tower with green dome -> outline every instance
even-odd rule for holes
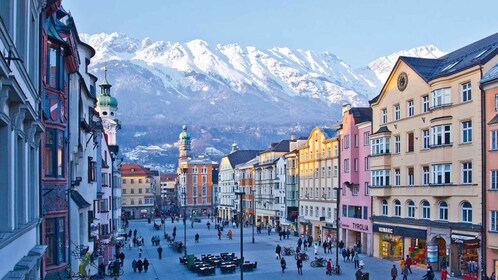
[[[112,96],[110,90],[112,86],[107,79],[107,67],[104,67],[104,79],[100,85],[100,94],[97,100],[97,104],[96,109],[100,116],[102,120],[103,127],[105,132],[108,137],[108,144],[111,146],[117,146],[116,136],[116,132],[119,128],[120,124],[118,118],[117,120],[116,115],[118,108],[118,102],[116,98]]]
[[[179,166],[183,165],[181,164],[186,164],[188,160],[190,157],[191,143],[191,139],[189,134],[187,130],[187,126],[183,124],[182,128],[182,132],[179,135],[178,145],[179,153]]]

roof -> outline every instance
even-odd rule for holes
[[[247,162],[256,157],[261,151],[259,150],[238,150],[228,155],[227,156],[228,159],[231,165],[232,169],[235,168],[236,165]]]
[[[272,143],[270,148],[259,153],[272,152],[289,152],[290,146],[290,141],[292,140],[283,140],[278,143]]]
[[[149,170],[151,169],[145,168],[143,167],[138,164],[121,164],[119,167],[120,172],[121,170],[122,176],[141,176],[139,175],[147,176],[151,176],[155,175]]]
[[[72,190],[71,193],[71,197],[74,202],[75,202],[79,209],[85,208],[91,206],[91,204],[84,199],[78,191],[74,190]]]
[[[498,122],[498,114],[496,115],[494,116],[496,117],[492,117],[494,118],[489,121],[491,122],[488,122],[488,126],[489,125],[497,124]]]
[[[488,82],[498,79],[498,64],[495,64],[490,70],[486,72],[480,82],[481,85]]]
[[[325,135],[327,139],[333,138],[337,136],[337,130],[333,128],[323,127],[318,129]]]
[[[386,127],[388,126],[383,126],[379,128],[377,132],[373,133],[376,134],[383,133],[387,133],[392,132]]]
[[[161,174],[160,177],[160,181],[163,182],[171,181],[175,181],[177,177],[177,174],[173,173],[169,174]]]
[[[420,58],[400,56],[396,64],[402,61],[408,65],[411,68],[426,82],[442,77],[448,76],[474,66],[484,64],[498,54],[498,33],[494,34],[449,53],[442,57],[435,59]],[[369,102],[372,103],[376,102],[380,96],[379,94]],[[396,67],[394,67],[392,74]]]
[[[372,121],[372,109],[369,107],[354,107],[349,110],[349,112],[352,116],[353,115],[356,125],[357,124],[369,121]]]

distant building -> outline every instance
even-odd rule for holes
[[[118,167],[121,174],[121,199],[123,216],[128,219],[148,218],[154,214],[154,196],[156,185],[155,178],[156,172],[150,170],[137,164],[122,164]]]
[[[175,201],[175,186],[178,175],[176,174],[161,174],[160,177],[160,194],[162,210],[165,211],[171,211]]]

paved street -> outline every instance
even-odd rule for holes
[[[246,261],[258,261],[257,270],[244,273],[244,279],[318,279],[329,278],[354,279],[355,270],[353,263],[343,263],[341,255],[339,262],[343,271],[340,275],[325,276],[325,268],[311,268],[310,263],[313,258],[313,250],[307,249],[311,259],[303,262],[303,275],[297,275],[296,261],[290,256],[286,257],[287,263],[287,270],[282,274],[279,260],[275,259],[275,245],[296,247],[297,237],[291,236],[289,240],[281,241],[274,232],[270,237],[264,232],[260,234],[255,233],[255,244],[251,243],[252,235],[252,227],[244,228],[244,257]],[[214,276],[199,276],[195,273],[188,270],[186,266],[179,263],[179,259],[183,254],[178,253],[169,248],[163,234],[163,230],[154,230],[152,224],[148,224],[146,220],[136,220],[129,223],[131,230],[138,229],[138,236],[143,235],[146,244],[143,248],[143,257],[147,258],[151,264],[147,273],[134,273],[131,266],[132,258],[138,258],[138,248],[129,249],[126,245],[124,251],[125,255],[124,274],[120,279],[190,279],[207,278],[240,279],[240,269],[231,274],[222,274],[218,267]],[[195,223],[193,230],[187,221],[187,244],[188,254],[194,254],[199,257],[203,254],[218,254],[224,252],[233,252],[240,257],[240,229],[232,229],[234,235],[232,240],[226,238],[227,229],[223,230],[224,234],[222,240],[218,240],[214,226],[209,231],[206,226],[206,220],[202,220],[202,223]],[[389,261],[360,255],[365,264],[364,272],[370,272],[370,280],[388,280],[393,262]],[[177,240],[183,241],[184,228],[181,222],[172,223],[167,219],[165,231],[171,235],[174,226],[177,226]],[[159,260],[156,247],[151,246],[151,236],[160,234],[163,248],[163,259]],[[425,272],[419,268],[412,268],[413,274],[407,278],[419,280]],[[335,263],[335,254],[324,254],[320,248],[318,256],[329,258]],[[200,236],[200,243],[194,243],[194,236],[198,232]],[[396,263],[398,270],[400,266]],[[398,279],[403,279],[399,275]],[[155,221],[159,223],[160,219]]]

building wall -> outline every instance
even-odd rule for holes
[[[154,206],[153,199],[153,195],[151,191],[151,186],[150,179],[145,175],[136,175],[122,174],[121,180],[122,180],[121,188],[122,192],[122,211],[134,212],[134,218],[145,217],[145,216],[140,214],[151,214]],[[148,203],[146,203],[146,199],[149,199]],[[141,210],[148,210],[145,212]]]

